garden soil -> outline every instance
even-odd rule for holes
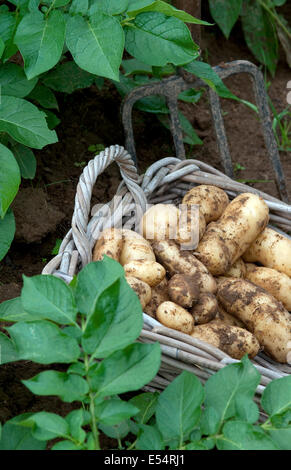
[[[60,123],[56,129],[59,142],[35,153],[38,162],[36,177],[33,181],[23,180],[18,194],[13,204],[16,221],[16,237],[8,254],[0,264],[0,302],[19,296],[22,286],[22,275],[31,276],[41,273],[44,266],[52,257],[52,251],[58,238],[62,239],[70,228],[76,188],[83,167],[94,155],[88,147],[98,144],[108,146],[115,144],[125,145],[120,115],[121,99],[114,86],[106,81],[101,92],[96,86],[67,95],[58,95]],[[221,100],[225,124],[234,167],[238,167],[235,178],[264,181],[250,185],[278,197],[273,173],[263,139],[260,124],[254,112],[242,104],[229,100]],[[45,410],[65,415],[78,404],[65,404],[55,397],[35,397],[20,381],[31,377],[48,367],[25,362],[6,364],[0,368],[0,422],[4,422],[20,413]],[[133,111],[135,139],[140,172],[144,172],[149,165],[161,158],[175,155],[171,135],[159,122],[155,115]],[[181,109],[191,122],[203,142],[202,146],[186,147],[187,156],[202,160],[218,169],[223,170],[213,129],[207,97],[203,97],[196,105],[182,103]],[[216,28],[212,32],[202,30],[202,48],[209,63],[214,66],[238,59],[245,59],[257,63],[245,45],[240,27],[236,26],[228,42]],[[291,77],[291,71],[288,67],[282,50],[274,79],[262,69],[270,83],[269,95],[278,113],[287,107],[287,84]],[[98,178],[93,194],[92,204],[106,202],[113,197],[121,178],[116,165],[112,165]],[[236,95],[246,100],[255,102],[251,82],[247,75],[241,74],[229,78],[224,82]],[[291,152],[280,152],[281,159],[290,193],[291,173]],[[114,444],[105,438],[103,445],[109,447]],[[56,365],[57,370],[62,370],[62,366]],[[291,13],[290,7],[286,14]]]

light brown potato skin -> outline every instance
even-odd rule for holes
[[[177,207],[172,204],[155,204],[150,208],[146,211],[142,218],[141,223],[141,232],[144,238],[150,241],[157,241],[167,239],[176,239],[177,235],[178,226],[179,220],[179,211]]]
[[[237,318],[227,312],[223,309],[219,303],[218,304],[218,311],[213,321],[215,322],[227,324],[233,326],[237,326],[242,328],[246,328],[243,322]]]
[[[226,311],[238,318],[245,324],[246,328],[254,334],[266,353],[275,360],[281,363],[286,363],[288,351],[290,349],[291,333],[291,318],[289,312],[270,294],[265,290],[246,280],[230,278],[219,283],[217,295],[218,300]]]
[[[243,255],[244,262],[260,262],[263,266],[275,269],[291,277],[291,240],[268,227],[267,226],[246,251]]]
[[[131,276],[126,276],[126,279],[131,288],[134,290],[139,298],[142,308],[143,310],[150,301],[151,299],[151,289],[149,285],[139,279],[136,278]]]
[[[204,234],[206,229],[206,221],[204,216],[197,206],[197,210],[194,209],[186,205],[180,209],[179,225],[175,241],[181,245],[185,249],[193,250],[197,247],[199,242]]]
[[[267,224],[269,219],[269,212],[268,207],[265,202],[260,196],[250,193],[243,193],[236,197],[227,207],[217,222],[212,222],[208,225],[205,233],[196,250],[197,256],[205,265],[212,274],[217,276],[225,274],[235,262],[247,249],[258,236],[263,231]]]
[[[157,320],[165,326],[182,332],[188,334],[190,334],[193,329],[194,324],[194,320],[191,314],[187,310],[171,301],[166,301],[158,306],[156,316]]]
[[[258,341],[254,335],[248,331],[240,327],[223,324],[220,324],[213,322],[207,324],[195,326],[191,334],[192,337],[199,339],[213,345],[235,359],[241,359],[246,353],[250,358],[254,358],[258,353],[260,349],[260,346]]]
[[[144,260],[146,261],[140,261],[136,260],[128,263],[124,265],[124,269],[126,276],[132,276],[137,278],[145,282],[151,287],[158,285],[162,281],[166,274],[165,268],[160,264],[156,262],[150,261]]]
[[[218,220],[229,203],[229,199],[227,193],[220,188],[216,186],[210,185],[200,185],[193,188],[186,193],[182,201],[183,204],[192,205],[196,204],[200,206],[200,209],[205,219],[207,225],[209,222]]]
[[[175,274],[170,280],[168,284],[168,290],[169,296],[172,301],[185,308],[189,308],[193,306],[193,304],[197,302],[199,298],[200,293],[200,289],[196,282],[194,277],[189,276],[182,274]]]
[[[199,325],[207,323],[214,319],[218,311],[218,303],[216,298],[214,294],[208,293],[202,293],[198,301],[191,310],[191,314],[193,315],[195,325]]]
[[[139,234],[131,230],[123,229],[122,232],[122,240],[123,240],[121,253],[120,256],[120,262],[123,266],[129,262],[137,260],[141,261],[142,260],[155,261],[155,256],[150,244],[146,239]]]
[[[244,278],[246,274],[246,267],[244,262],[242,258],[240,256],[230,268],[224,275],[226,277]]]
[[[195,277],[196,284],[200,287],[200,292],[207,292],[216,293],[216,282],[205,266],[190,252],[186,250],[180,250],[179,246],[172,240],[162,240],[164,241],[155,242],[152,246],[157,259],[166,269],[171,277],[175,274],[183,274]]]
[[[145,306],[144,311],[147,314],[154,318],[156,318],[156,312],[159,305],[164,302],[170,300],[168,292],[168,282],[166,278],[166,277],[156,286],[151,288],[151,299],[149,303]]]
[[[265,267],[259,267],[251,263],[246,263],[247,272],[245,278],[250,281],[266,290],[274,297],[279,301],[282,302],[283,306],[289,311],[291,311],[291,281],[290,277],[283,273],[281,273],[274,269]]]
[[[95,245],[93,250],[92,259],[93,261],[97,261],[102,260],[104,255],[106,255],[111,258],[119,262],[122,249],[122,230],[113,228],[109,228],[101,232],[100,236]]]

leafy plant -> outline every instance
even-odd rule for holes
[[[156,450],[176,449],[185,450],[261,450],[290,449],[291,435],[291,406],[290,397],[291,375],[269,382],[263,393],[260,404],[267,417],[263,423],[259,423],[259,408],[253,397],[260,381],[260,374],[246,356],[239,362],[228,365],[209,378],[203,386],[195,375],[184,370],[162,393],[142,392],[125,401],[118,395],[131,391],[137,391],[155,377],[160,365],[160,347],[158,343],[146,344],[136,342],[142,327],[142,309],[137,296],[127,283],[121,265],[106,256],[103,261],[90,263],[74,279],[69,286],[58,278],[48,275],[25,277],[21,297],[0,304],[0,319],[14,323],[5,329],[9,334],[0,333],[0,342],[2,353],[1,362],[28,360],[43,364],[59,363],[67,365],[67,371],[46,370],[22,383],[35,395],[55,395],[68,404],[74,402],[76,408],[65,416],[50,412],[23,413],[1,425],[0,450],[44,450],[52,439],[57,440],[49,446],[54,450],[89,450],[100,449],[100,432],[114,439],[119,449]]]
[[[266,65],[273,77],[279,56],[278,45],[279,39],[287,54],[287,61],[290,53],[291,30],[285,18],[277,11],[277,7],[280,7],[286,3],[286,0],[227,0],[223,1],[213,0],[209,0],[210,11],[213,19],[218,25],[226,38],[228,39],[231,32],[236,23],[240,18],[246,43],[259,62]]]

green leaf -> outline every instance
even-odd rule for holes
[[[146,392],[135,396],[128,401],[139,409],[139,413],[134,417],[135,421],[141,424],[146,424],[149,420],[154,414],[156,410],[157,402],[159,395],[157,392],[154,393]]]
[[[267,385],[262,395],[261,404],[263,408],[269,415],[271,417],[275,415],[280,415],[286,411],[291,409],[291,375],[274,380]]]
[[[0,35],[0,59],[2,56],[5,48],[5,44],[2,38],[1,37]]]
[[[45,110],[47,124],[49,129],[53,129],[60,124],[61,120],[52,112],[48,110]]]
[[[0,72],[0,78],[1,94],[3,95],[14,96],[20,98],[22,98],[26,96],[32,91],[36,84],[38,79],[34,77],[32,80],[28,80],[24,72],[23,68],[16,64],[9,62],[5,64],[1,65]]]
[[[4,52],[2,56],[2,60],[3,62],[7,60],[14,54],[17,52],[17,47],[13,43],[16,30],[17,26],[19,22],[19,16],[16,15],[15,12],[11,12],[7,11],[3,12],[1,11],[0,31],[0,35],[5,44],[5,48]]]
[[[219,431],[220,423],[220,416],[216,410],[216,409],[211,406],[207,406],[203,411],[200,424],[201,428],[201,433],[204,435],[214,435]],[[193,439],[192,437],[191,435],[191,439]],[[198,440],[199,440],[201,436],[200,436]]]
[[[30,12],[34,12],[34,11],[38,10],[40,2],[40,0],[29,0],[28,4],[28,8]]]
[[[86,424],[85,421],[86,411],[83,409],[77,409],[79,410],[74,410],[69,413],[65,418],[67,422],[69,425],[69,431],[71,436],[76,440],[81,443],[83,443],[84,442],[86,437],[86,432],[81,428]]]
[[[35,319],[35,318],[26,312],[25,312],[21,302],[21,298],[20,297],[16,297],[16,298],[5,301],[0,304],[0,320],[9,322],[26,321],[27,321]]]
[[[277,446],[263,430],[248,423],[237,421],[229,421],[224,425],[223,430],[223,437],[217,438],[217,448],[220,450],[278,450]]]
[[[0,116],[0,132],[6,132],[14,139],[18,142],[29,147],[40,149],[49,144],[57,142],[57,136],[55,132],[48,129],[44,114],[35,106],[31,103],[23,99],[10,96],[2,95],[1,99]]]
[[[21,179],[19,167],[16,161],[12,152],[5,146],[0,143],[0,217],[3,219],[10,205],[14,199],[18,191]]]
[[[129,1],[130,0],[98,0],[98,3],[94,2],[90,8],[89,14],[93,14],[98,12],[102,12],[105,13],[109,15],[117,15],[122,13],[125,12],[128,7]]]
[[[5,219],[0,219],[0,261],[2,260],[7,253],[10,247],[14,237],[15,233],[15,222],[14,215],[11,209],[8,209],[4,218]]]
[[[177,18],[185,23],[189,23],[206,25],[210,25],[212,24],[202,20],[194,17],[183,10],[179,10],[174,7],[168,3],[160,0],[156,0],[149,5],[143,7],[136,10],[132,10],[128,11],[128,17],[134,17],[141,13],[146,12],[157,12],[162,13],[168,16]]]
[[[34,100],[40,104],[43,108],[55,109],[59,109],[57,101],[55,96],[53,92],[47,87],[43,85],[38,84],[32,91],[29,95],[28,98]]]
[[[60,58],[63,50],[65,35],[65,20],[63,14],[59,11],[53,10],[47,18],[39,12],[32,13],[25,15],[18,26],[15,38],[15,44],[18,46],[24,61],[24,68],[28,79],[30,79],[47,71],[56,65]]]
[[[160,347],[159,343],[151,344],[145,344],[135,343],[127,347],[121,351],[117,351],[106,358],[98,365],[93,365],[90,369],[89,374],[92,386],[97,391],[96,396],[100,397],[109,396],[139,389],[150,381],[155,376],[159,369],[160,363]]]
[[[47,4],[49,6],[53,6],[55,8],[66,6],[71,0],[48,0],[41,2]]]
[[[133,58],[134,59],[127,59],[122,61],[122,66],[124,70],[125,74],[125,76],[139,74],[152,74],[152,67],[149,65],[139,61],[138,60]]]
[[[62,363],[70,363],[76,361],[80,355],[80,350],[77,341],[73,338],[67,336],[54,324],[47,321],[37,321],[35,322],[19,322],[7,328],[12,339],[15,343],[19,356],[19,360],[30,360],[41,364]]]
[[[246,419],[245,407],[249,405],[251,410],[253,410],[253,397],[260,380],[260,375],[247,357],[244,357],[240,362],[229,365],[221,369],[209,378],[205,385],[205,391],[206,395],[205,402],[205,407],[212,407],[220,418],[220,427],[224,421],[230,418],[235,417]],[[249,417],[253,423],[254,414],[253,411]]]
[[[278,447],[281,450],[291,450],[291,424],[287,427],[283,427],[269,426],[265,428],[265,429],[272,440]]]
[[[46,442],[41,442],[33,437],[32,434],[31,428],[24,427],[19,425],[18,423],[23,420],[28,418],[31,414],[26,413],[18,416],[8,421],[3,425],[2,430],[0,442],[0,450],[44,450],[46,446]]]
[[[203,94],[204,89],[199,90],[189,89],[179,93],[178,98],[180,100],[190,103],[196,103],[199,101]]]
[[[75,374],[70,374],[49,370],[40,373],[31,379],[21,381],[30,391],[36,395],[41,395],[45,396],[50,395],[55,395],[60,397],[65,402],[71,403],[76,400],[81,401],[89,390],[87,382],[81,377]]]
[[[79,15],[84,15],[87,13],[88,7],[88,0],[73,0],[70,7],[69,13],[72,15],[81,14]]]
[[[164,450],[165,448],[165,444],[164,444],[162,436],[160,432],[157,428],[156,426],[151,426],[143,424],[141,426],[141,431],[138,437],[136,444],[136,449],[141,450]]]
[[[96,77],[93,75],[83,70],[79,67],[73,61],[69,61],[58,65],[52,70],[47,73],[42,80],[45,85],[56,91],[71,94],[76,90],[82,88],[86,88],[92,85]]]
[[[126,346],[133,342],[139,335],[143,326],[142,310],[138,296],[132,291],[125,278],[121,278],[101,293],[96,303],[94,313],[90,316],[83,334],[82,343],[85,352],[96,358],[101,358],[106,357],[113,352]]]
[[[12,150],[15,158],[19,166],[21,177],[25,179],[33,179],[35,176],[37,163],[34,154],[31,149],[23,145],[13,141],[12,146]]]
[[[51,450],[60,451],[61,451],[82,450],[84,450],[83,449],[82,445],[78,445],[74,444],[74,442],[67,440],[63,440],[58,442],[51,447]]]
[[[130,25],[125,27],[126,35],[125,47],[130,54],[137,59],[147,64],[157,66],[163,66],[170,62],[176,65],[182,65],[194,60],[199,55],[198,46],[194,44],[189,30],[185,24],[176,18],[167,16],[161,13],[155,12],[146,12],[138,15]]]
[[[138,413],[139,410],[129,402],[123,401],[115,397],[110,399],[106,400],[99,404],[95,405],[95,414],[97,418],[99,423],[111,426],[118,424],[123,421],[130,418]]]
[[[18,355],[14,344],[8,336],[1,332],[0,333],[0,365],[10,362],[14,362],[18,360]]]
[[[242,0],[209,0],[209,6],[212,17],[218,25],[227,39],[228,39],[231,31],[234,25],[239,17],[242,5]]]
[[[273,76],[275,72],[278,58],[278,42],[276,30],[274,23],[268,13],[263,9],[259,3],[251,0],[245,0],[241,17],[243,30],[245,39],[248,46],[254,55],[261,63],[266,65]]]
[[[100,424],[100,428],[103,433],[110,437],[114,439],[123,439],[129,433],[130,429],[129,425],[128,420],[125,420],[115,425],[111,426],[103,424]]]
[[[180,443],[184,442],[186,437],[197,424],[201,413],[201,407],[204,397],[204,393],[202,385],[195,375],[184,371],[159,395],[156,412],[156,417],[157,425],[165,440],[179,439]]]
[[[69,426],[65,419],[58,415],[53,413],[45,412],[41,412],[33,414],[26,419],[20,422],[21,425],[32,429],[32,436],[41,441],[45,441],[59,437],[68,437],[69,430]]]
[[[202,145],[203,141],[200,139],[195,130],[190,122],[183,113],[179,112],[179,117],[182,130],[184,134],[184,139],[183,137],[184,142],[189,144],[192,145]]]
[[[89,318],[94,312],[99,295],[110,286],[118,279],[124,276],[124,271],[121,265],[106,255],[102,261],[94,262],[88,264],[80,271],[77,277],[77,283],[75,289],[75,294],[78,311],[83,314],[87,315]]]
[[[119,72],[124,46],[124,32],[118,20],[111,16],[101,13],[97,13],[86,19],[80,16],[70,17],[67,24],[66,43],[76,63],[83,69],[93,74],[109,78],[114,80],[118,80]]]
[[[67,286],[65,282],[55,276],[49,275],[38,275],[30,278],[23,275],[23,287],[21,295],[22,304],[25,310],[36,317],[39,313],[39,318],[41,319],[45,318],[64,325],[72,324],[76,324],[76,320],[77,310],[71,289]]]

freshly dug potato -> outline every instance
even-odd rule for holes
[[[243,328],[245,328],[245,326],[242,321],[227,312],[223,309],[219,303],[218,304],[218,310],[216,315],[213,321],[214,322],[222,323]]]
[[[187,310],[171,301],[166,301],[159,305],[157,309],[156,316],[157,320],[165,326],[182,332],[188,334],[190,334],[193,329],[194,324],[194,320],[191,314]]]
[[[200,185],[193,188],[186,193],[182,201],[182,204],[192,205],[196,204],[200,206],[200,210],[204,217],[207,224],[212,221],[218,220],[229,203],[229,199],[227,193],[220,188],[216,186],[210,185]]]
[[[260,344],[254,335],[245,329],[235,326],[212,322],[202,325],[194,326],[191,336],[206,342],[220,349],[233,358],[240,360],[246,353],[250,358],[254,358],[258,353],[260,349]]]
[[[155,256],[150,244],[146,239],[139,234],[133,231],[126,229],[122,229],[122,237],[123,241],[122,248],[120,256],[120,263],[123,265],[127,264],[128,262],[137,260],[142,261],[142,260],[155,261]]]
[[[179,216],[179,224],[177,234],[175,240],[181,245],[182,249],[192,250],[196,248],[206,229],[206,222],[204,216],[197,206],[197,210],[190,206],[185,205],[180,209]]]
[[[156,204],[146,211],[142,218],[141,223],[141,232],[144,238],[151,241],[157,241],[167,239],[176,239],[179,219],[179,211],[177,207],[172,204]]]
[[[183,274],[175,274],[170,280],[168,284],[168,290],[169,296],[172,301],[185,308],[190,308],[194,303],[198,301],[200,293],[199,287],[196,283],[195,277],[190,276]]]
[[[267,226],[246,251],[243,255],[244,262],[258,262],[266,267],[272,268],[291,277],[291,240],[272,229]]]
[[[218,311],[218,303],[216,298],[214,294],[208,293],[202,293],[197,303],[192,307],[191,313],[194,319],[194,323],[199,325],[207,323],[214,319]]]
[[[97,261],[102,260],[103,256],[106,255],[111,258],[119,262],[122,249],[122,232],[120,229],[112,228],[108,228],[103,231],[95,244],[93,251],[92,258],[93,261]]]
[[[126,276],[132,276],[137,278],[145,282],[151,287],[158,285],[162,281],[165,276],[166,272],[164,267],[160,264],[156,262],[150,261],[140,261],[136,260],[128,263],[124,265],[124,269]]]
[[[254,334],[263,348],[265,352],[275,360],[281,363],[286,363],[288,351],[290,347],[291,335],[291,318],[289,312],[270,294],[265,290],[246,280],[230,278],[225,280],[218,285],[217,297],[223,308],[228,312],[238,318],[245,324],[246,328]]]
[[[251,263],[246,263],[246,269],[247,269],[245,278],[250,281],[266,290],[274,297],[279,301],[282,302],[283,306],[289,311],[291,311],[291,278],[285,274],[280,272],[274,269],[265,267],[259,267]]]
[[[201,292],[207,292],[216,293],[216,282],[205,266],[191,253],[187,251],[180,250],[178,245],[172,240],[161,240],[163,241],[155,242],[152,246],[155,254],[159,262],[164,266],[171,276],[175,274],[183,274],[193,276],[197,285],[199,286]]]
[[[164,302],[170,300],[168,292],[168,283],[166,277],[156,286],[151,288],[151,299],[149,303],[145,306],[144,311],[147,314],[154,318],[156,318],[156,312],[159,305]]]
[[[144,309],[146,305],[150,302],[151,298],[151,289],[149,285],[141,280],[131,276],[126,276],[126,279],[131,288],[135,291],[141,303],[142,308]]]
[[[197,256],[213,275],[219,276],[225,274],[235,262],[241,256],[264,229],[268,222],[269,218],[269,212],[268,207],[265,202],[260,196],[250,193],[243,193],[236,197],[227,207],[217,222],[212,222],[208,225],[205,233],[196,250]]]
[[[227,277],[244,278],[246,274],[246,267],[244,262],[242,258],[240,256],[235,262],[225,274],[224,272],[224,276]]]

